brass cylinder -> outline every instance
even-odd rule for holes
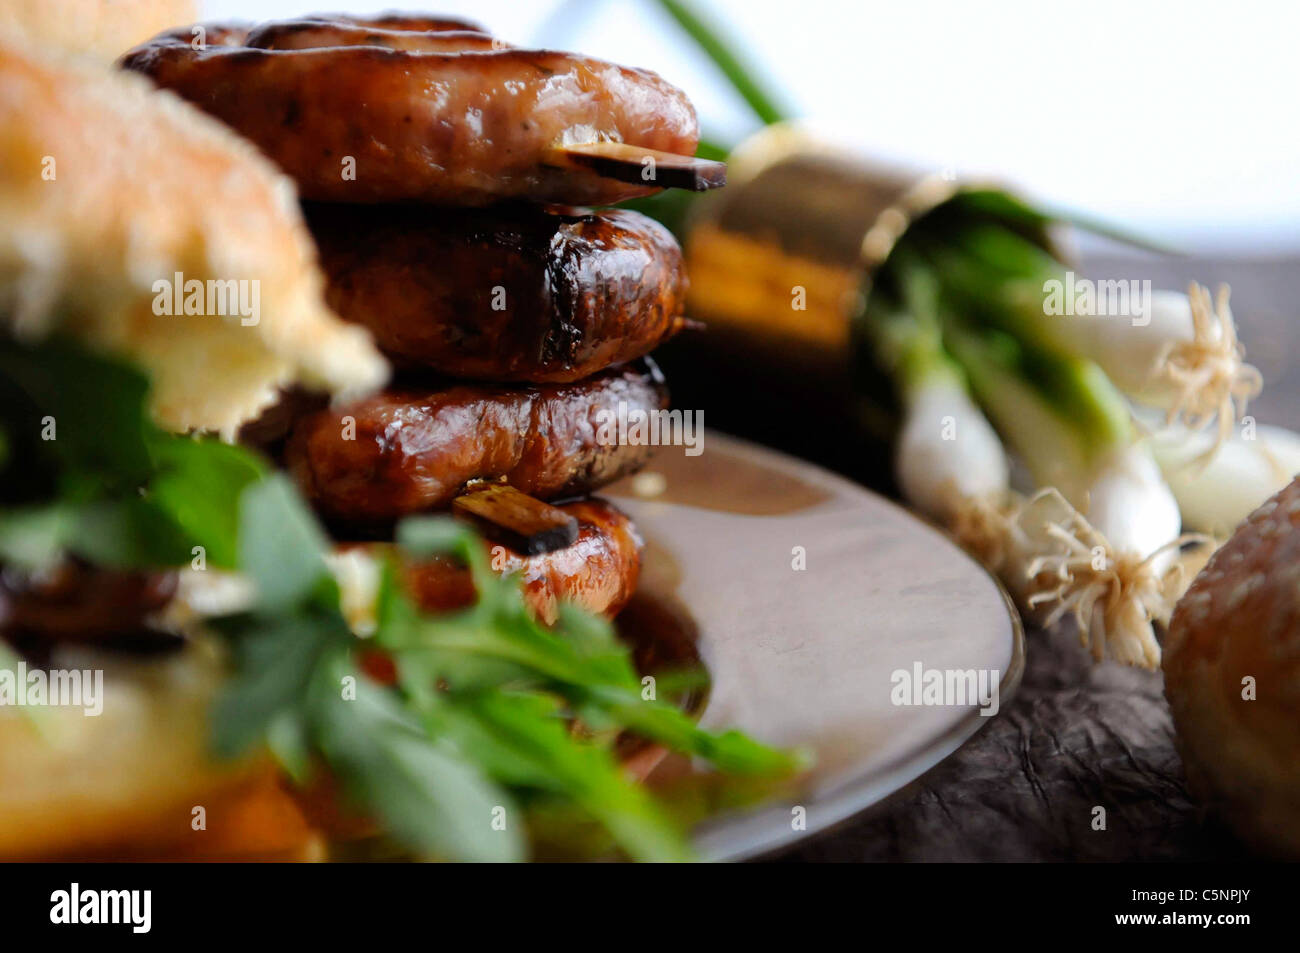
[[[772,338],[777,346],[794,347],[817,365],[835,365],[847,350],[850,318],[868,286],[872,270],[885,261],[895,244],[913,221],[972,185],[941,173],[922,173],[881,165],[829,146],[791,123],[769,126],[745,142],[729,158],[729,186],[697,202],[687,227],[686,256],[691,282],[690,313],[716,327]]]
[[[687,221],[684,245],[690,283],[689,314],[707,325],[703,333],[682,335],[658,352],[673,383],[675,403],[708,407],[713,426],[787,449],[875,485],[888,485],[888,438],[893,427],[890,386],[854,369],[850,322],[869,290],[870,277],[911,223],[967,188],[989,188],[987,183],[957,181],[954,176],[886,167],[830,146],[792,123],[767,127],[735,149],[728,161],[728,187],[695,201]],[[877,400],[863,398],[877,384]]]

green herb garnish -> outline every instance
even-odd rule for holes
[[[520,860],[529,854],[529,826],[550,815],[577,815],[600,824],[615,847],[636,860],[680,860],[691,856],[680,824],[648,791],[627,779],[611,745],[618,732],[629,731],[708,761],[723,771],[759,777],[787,777],[800,767],[797,756],[772,750],[736,732],[707,733],[670,702],[644,697],[642,680],[608,622],[568,606],[549,630],[528,613],[517,580],[497,576],[488,565],[484,544],[471,530],[447,518],[410,518],[397,529],[398,548],[411,557],[445,555],[467,564],[480,597],[466,610],[436,615],[420,611],[400,584],[396,553],[384,573],[374,638],[356,639],[340,611],[338,587],[325,561],[330,541],[291,483],[248,450],[205,439],[166,434],[149,421],[146,410],[147,380],[129,365],[63,343],[0,346],[0,444],[10,449],[0,466],[0,561],[32,567],[72,554],[119,568],[153,569],[190,565],[195,547],[202,547],[208,566],[240,570],[257,584],[257,599],[248,611],[205,622],[229,644],[232,672],[211,719],[214,750],[229,757],[264,743],[297,781],[308,782],[322,765],[391,838],[421,856],[490,861]],[[393,663],[396,684],[384,684],[362,670],[361,651],[381,652]],[[40,436],[53,421],[53,440]]]

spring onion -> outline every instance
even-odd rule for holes
[[[1091,362],[1036,355],[996,332],[978,332],[957,328],[951,333],[955,354],[968,372],[975,393],[1013,449],[1027,464],[1039,487],[1055,488],[1058,514],[1037,528],[1029,524],[1042,505],[1025,508],[1017,517],[1018,528],[1032,541],[1019,547],[1031,560],[1024,573],[1034,581],[1025,600],[1033,607],[1048,606],[1048,625],[1068,612],[1075,616],[1082,637],[1098,658],[1106,654],[1131,664],[1155,666],[1160,656],[1152,625],[1164,619],[1179,593],[1166,577],[1180,532],[1180,515],[1175,498],[1128,416],[1121,397]]]
[[[1206,288],[1192,282],[1186,295],[1131,286],[1129,281],[1077,282],[1081,294],[1070,294],[1077,283],[1054,256],[1007,227],[984,224],[955,229],[940,241],[922,235],[921,241],[959,297],[992,324],[1047,351],[1085,358],[1097,364],[1118,389],[1141,403],[1164,410],[1167,424],[1179,422],[1196,431],[1217,423],[1217,441],[1207,446],[1207,455],[1230,434],[1233,423],[1245,414],[1247,402],[1259,393],[1263,382],[1257,369],[1246,363],[1229,305],[1229,288],[1222,286],[1213,300]]]
[[[1138,320],[1046,314],[1045,290],[1068,274],[1043,241],[1046,228],[1061,220],[994,188],[964,192],[910,225],[873,279],[853,320],[856,339],[892,380],[902,412],[894,463],[899,487],[912,506],[939,522],[1005,580],[1024,606],[1045,608],[1049,622],[1071,613],[1097,658],[1108,653],[1131,664],[1155,666],[1160,654],[1151,626],[1165,620],[1183,585],[1175,559],[1182,529],[1178,501],[1162,473],[1171,473],[1133,424],[1123,394],[1162,410],[1167,424],[1199,430],[1217,421],[1215,437],[1206,439],[1200,462],[1208,460],[1261,387],[1259,373],[1245,362],[1223,288],[1213,304],[1206,290],[1195,284],[1186,296],[1162,292],[1129,304]],[[778,119],[778,110],[727,46],[678,0],[660,3],[696,40],[764,123]],[[1027,463],[1039,490],[1026,499],[1010,490],[1004,441]],[[1100,234],[1114,231],[1074,218],[1075,223]]]
[[[1131,552],[1116,552],[1111,543],[1053,488],[1045,488],[1016,510],[1010,532],[1019,552],[1047,552],[1032,558],[1025,571],[1029,580],[1023,600],[1031,610],[1046,607],[1040,623],[1049,628],[1067,614],[1074,618],[1081,640],[1098,662],[1108,656],[1121,663],[1148,668],[1158,667],[1161,655],[1154,633],[1155,625],[1167,625],[1173,607],[1188,582],[1181,563],[1166,559],[1186,540],[1176,537],[1144,558]]]
[[[914,506],[936,519],[949,520],[957,518],[961,500],[996,499],[1009,489],[1009,466],[1004,449],[992,427],[974,403],[961,380],[959,368],[947,361],[927,379],[911,385],[896,450],[896,475],[903,493]]]
[[[895,445],[895,478],[906,502],[946,529],[956,540],[994,572],[1000,573],[1008,562],[1006,526],[1012,500],[1009,482],[1010,465],[998,435],[970,396],[963,370],[945,350],[933,307],[904,308],[889,294],[872,294],[869,308],[860,315],[854,331],[874,365],[883,370],[894,386],[901,405],[901,425]],[[930,275],[914,268],[908,273],[909,291],[915,301],[933,302],[937,289]]]
[[[904,410],[897,465],[900,487],[914,506],[941,522],[1003,578],[1025,609],[1034,609],[1049,625],[1070,614],[1095,655],[1150,667],[1160,660],[1154,627],[1166,620],[1182,588],[1177,561],[1181,527],[1179,506],[1121,391],[1091,350],[1066,343],[1043,313],[1042,275],[1064,273],[1054,258],[1009,228],[941,219],[906,234],[877,275],[861,317],[877,359],[895,377]],[[1003,442],[1027,468],[1036,491],[1027,500],[1007,490]],[[965,442],[939,442],[938,420],[967,421]]]
[[[1223,538],[1262,503],[1289,483],[1300,470],[1300,434],[1277,426],[1254,425],[1236,433],[1207,458],[1216,443],[1215,436],[1181,427],[1163,428],[1154,431],[1150,441],[1157,461],[1177,500],[1186,526],[1190,529]]]
[[[964,372],[945,351],[933,307],[891,308],[878,296],[872,318],[862,325],[878,362],[895,383],[904,412],[895,455],[897,480],[907,500],[927,515],[948,524],[969,501],[999,498],[1009,489],[1009,465],[1000,440],[967,391]],[[925,297],[931,302],[937,290],[925,272],[914,268],[907,272],[908,290],[915,304]]]

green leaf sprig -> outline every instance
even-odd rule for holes
[[[526,608],[518,582],[492,572],[483,540],[447,517],[403,521],[381,580],[377,632],[366,641],[352,634],[341,611],[339,588],[326,562],[330,541],[289,480],[245,449],[162,432],[148,420],[146,379],[128,365],[62,342],[31,346],[0,343],[0,447],[0,562],[30,567],[69,554],[119,568],[156,569],[189,564],[193,546],[204,546],[210,566],[238,570],[256,583],[256,601],[247,611],[205,621],[230,647],[230,678],[212,713],[213,749],[228,757],[265,744],[295,780],[308,784],[324,766],[365,814],[378,820],[387,836],[418,856],[506,862],[529,856],[530,827],[551,816],[590,818],[616,848],[636,860],[679,860],[691,857],[681,825],[649,791],[628,779],[612,747],[626,730],[751,779],[791,776],[803,763],[797,755],[776,751],[735,732],[707,733],[669,701],[646,699],[629,653],[606,621],[566,605],[553,629],[541,625]],[[455,558],[469,568],[479,597],[474,605],[457,613],[421,612],[403,586],[400,559]],[[361,663],[362,652],[383,652],[397,673],[394,685],[372,678]],[[39,437],[52,419],[54,439]]]

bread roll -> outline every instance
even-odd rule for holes
[[[165,29],[194,22],[198,17],[194,0],[0,0],[0,34],[8,33],[12,40],[38,52],[58,50],[80,55],[107,65],[131,47]]]
[[[1295,481],[1257,509],[1211,559],[1176,607],[1167,636],[1164,659],[1166,688],[1190,785],[1196,793],[1217,809],[1242,837],[1266,854],[1300,859],[1300,483]]]
[[[178,431],[205,430],[229,437],[294,384],[354,396],[380,386],[388,370],[365,329],[343,323],[324,304],[314,247],[304,226],[291,181],[228,128],[138,77],[80,64],[58,64],[0,39],[0,294],[0,328],[30,339],[65,331],[87,344],[122,354],[152,374],[152,410],[160,424]],[[166,313],[191,302],[203,313]]]
[[[211,812],[214,804],[252,782],[265,762],[255,758],[220,764],[209,756],[208,709],[216,696],[221,676],[219,658],[199,645],[156,662],[89,652],[60,657],[58,668],[103,671],[102,713],[91,716],[76,708],[44,707],[33,711],[14,706],[0,707],[0,859],[56,856],[67,851],[85,855],[107,847],[157,850],[186,843],[192,836],[192,809],[199,805]]]

